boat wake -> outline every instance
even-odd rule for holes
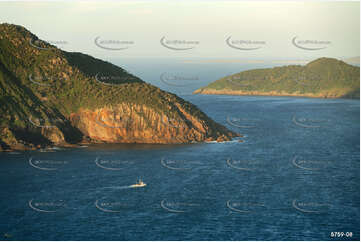
[[[135,184],[123,186],[115,186],[105,187],[102,189],[116,189],[120,190],[125,189],[135,188],[142,187],[146,186],[148,184],[144,183],[140,178],[136,184]]]
[[[125,185],[127,186],[114,186],[104,187],[101,189],[116,189],[120,190],[134,188],[130,185]]]

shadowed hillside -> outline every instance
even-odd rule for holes
[[[63,51],[38,38],[23,27],[9,24],[0,24],[0,113],[0,144],[3,149],[29,149],[38,148],[50,145],[67,145],[81,142],[100,143],[186,143],[213,140],[228,140],[238,135],[216,123],[194,105],[170,93],[164,91],[143,81],[119,67],[112,64],[81,53],[72,53]]]

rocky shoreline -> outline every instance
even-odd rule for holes
[[[319,98],[324,98],[328,99],[343,98],[357,99],[359,98],[349,97],[341,97],[332,93],[317,94],[309,93],[297,93],[277,92],[273,91],[269,92],[250,91],[230,90],[225,89],[221,90],[211,89],[197,89],[197,90],[193,92],[193,94],[214,95],[227,95],[248,96],[270,96],[291,97],[298,97]]]

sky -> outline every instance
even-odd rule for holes
[[[224,61],[230,59],[269,60],[301,60],[322,57],[346,58],[360,55],[360,2],[328,2],[324,1],[310,2],[229,1],[134,1],[82,1],[0,2],[0,22],[22,25],[40,38],[56,45],[63,50],[81,52],[103,59],[122,58],[147,58],[180,57],[185,59],[206,58]]]

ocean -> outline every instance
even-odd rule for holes
[[[193,103],[214,120],[243,135],[242,139],[228,142],[175,145],[120,144],[83,146],[76,148],[56,148],[47,152],[33,151],[0,153],[0,207],[0,235],[3,240],[360,240],[360,234],[360,104],[359,100],[337,99],[318,99],[293,97],[239,96],[213,95],[191,95],[194,90],[225,75],[248,69],[269,67],[273,64],[207,63],[189,63],[180,61],[118,60],[113,61],[146,81],[172,92]],[[144,187],[130,187],[140,178],[148,185]]]

